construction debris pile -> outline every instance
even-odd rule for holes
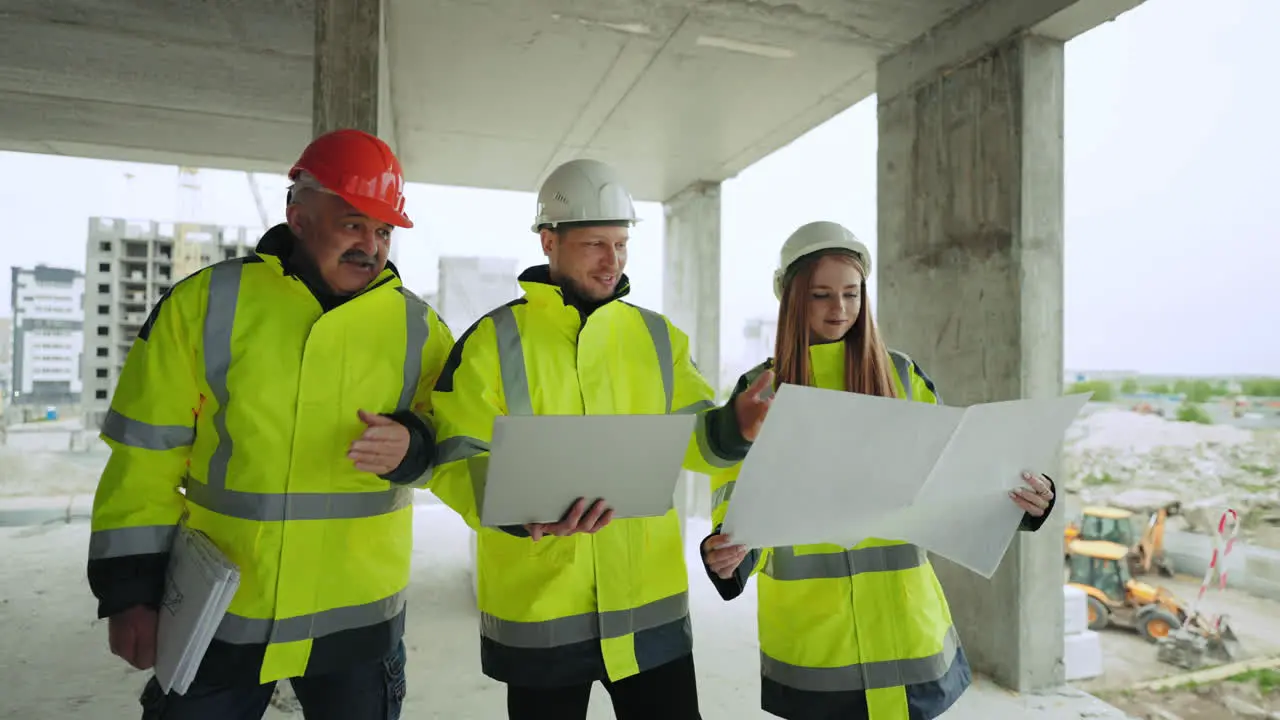
[[[1068,478],[1065,490],[1078,494],[1083,504],[1108,504],[1131,508],[1154,507],[1175,500],[1182,503],[1182,513],[1170,519],[1170,527],[1195,532],[1209,532],[1226,506],[1236,509],[1242,520],[1241,534],[1253,543],[1280,548],[1280,432],[1171,421],[1154,415],[1104,408],[1085,412],[1068,433],[1064,457]]]

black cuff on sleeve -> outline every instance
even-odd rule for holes
[[[721,528],[717,528],[699,543],[700,554],[702,558],[706,574],[723,600],[730,601],[741,595],[744,591],[751,570],[758,560],[760,550],[751,550],[730,578],[724,579],[712,572],[701,549],[706,540],[719,532]]]
[[[135,606],[142,605],[158,608],[163,597],[169,554],[165,553],[126,556],[89,560],[87,568],[87,576],[91,591],[98,600],[98,618],[107,618]]]
[[[1057,496],[1056,486],[1051,478],[1046,475],[1045,478],[1049,482],[1053,495],[1043,515],[1039,517],[1035,517],[1025,512],[1018,530],[1026,532],[1036,532],[1041,528],[1050,516],[1056,504]]]
[[[743,460],[753,444],[744,438],[740,430],[732,398],[726,404],[708,411],[705,419],[709,449],[716,455],[725,460],[736,462]]]
[[[434,434],[430,426],[412,411],[399,411],[385,416],[403,425],[409,432],[409,447],[401,464],[387,474],[379,476],[395,484],[409,484],[418,480],[430,469],[434,462],[435,450]]]

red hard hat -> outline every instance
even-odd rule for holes
[[[309,173],[325,188],[335,193],[361,212],[372,218],[398,227],[411,228],[413,224],[404,212],[404,180],[400,163],[388,145],[376,136],[354,129],[339,129],[317,137],[308,145],[289,173],[289,179],[295,179],[302,170]]]

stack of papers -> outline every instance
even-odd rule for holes
[[[159,614],[155,670],[156,678],[165,692],[185,693],[194,678],[206,651],[239,586],[239,570],[213,543],[204,533],[190,528],[183,521],[174,537],[166,580],[166,588]]]
[[[760,547],[829,543],[850,547],[869,537],[908,542],[937,553],[989,579],[995,573],[1024,515],[1009,497],[1009,490],[1025,486],[1020,474],[1026,471],[1052,474],[1066,432],[1090,394],[989,403],[957,408],[785,384],[780,389],[759,436],[743,464],[733,492],[722,530],[737,544]]]

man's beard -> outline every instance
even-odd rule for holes
[[[567,292],[576,297],[591,302],[602,302],[608,299],[615,293],[619,281],[615,281],[613,287],[608,293],[603,296],[598,296],[588,291],[581,285],[571,278],[565,276],[561,281],[561,285]]]

